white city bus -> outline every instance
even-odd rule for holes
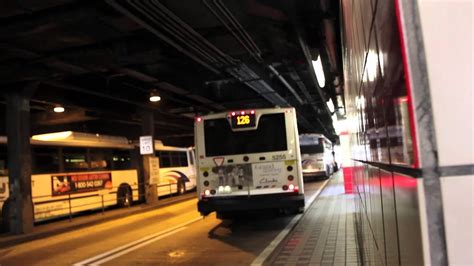
[[[316,177],[321,176],[329,178],[332,173],[337,169],[337,164],[336,164],[333,152],[333,146],[330,140],[326,138],[323,134],[300,134],[300,148],[302,160],[302,170],[304,178]]]
[[[127,138],[67,131],[33,136],[31,140],[32,160],[32,174],[31,178],[32,186],[32,197],[35,221],[39,221],[92,209],[97,209],[113,205],[126,206],[139,199],[137,164],[138,156],[133,156],[134,145],[129,144]],[[6,220],[9,206],[8,199],[9,195],[8,180],[6,137],[1,137],[0,142],[0,205],[4,222]]]
[[[176,193],[181,194],[185,193],[185,192],[196,188],[195,162],[194,149],[192,148],[188,148],[169,146],[165,146],[161,141],[157,140],[155,143],[155,156],[159,158],[159,175],[157,183],[157,195],[160,196],[168,195]]]
[[[235,212],[256,209],[289,209],[302,212],[304,206],[303,183],[296,116],[294,108],[263,109],[235,111],[206,115],[195,119],[195,136],[197,171],[198,210],[203,216],[215,211],[221,217]]]

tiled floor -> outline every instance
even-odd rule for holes
[[[344,194],[344,190],[342,173],[335,174],[327,186],[306,212],[302,219],[294,229],[280,245],[269,261],[269,265],[360,265],[356,240],[354,218],[354,195],[350,194]]]

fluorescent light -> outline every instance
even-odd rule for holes
[[[55,113],[61,113],[65,111],[65,108],[61,106],[55,106],[53,110]]]
[[[152,102],[157,102],[161,100],[161,97],[156,95],[151,95],[153,96],[150,96],[149,100]]]
[[[313,67],[314,70],[316,75],[319,86],[322,88],[325,86],[325,77],[320,57],[319,55],[316,61],[312,61]]]
[[[70,131],[65,131],[63,132],[59,132],[51,133],[36,135],[32,136],[32,139],[37,140],[45,141],[62,140],[67,138],[72,135],[72,132]]]
[[[331,99],[327,102],[327,104],[328,108],[331,113],[334,113],[335,108],[333,103]]]
[[[374,82],[377,76],[377,72],[379,65],[379,59],[378,55],[375,51],[371,50],[370,50],[367,55],[367,57],[365,69],[366,73],[365,74],[365,80],[367,81]]]

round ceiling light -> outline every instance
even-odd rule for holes
[[[65,110],[65,108],[61,106],[55,106],[53,110],[55,113],[63,113]]]

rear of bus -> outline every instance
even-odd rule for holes
[[[301,160],[299,150],[299,143],[295,112],[294,108],[280,108],[276,109],[242,110],[209,115],[196,118],[195,127],[195,136],[197,167],[197,189],[199,198],[198,209],[203,216],[215,211],[219,214],[258,209],[292,209],[301,211],[304,206],[303,183],[301,169]]]
[[[321,134],[301,134],[300,137],[300,148],[302,160],[302,170],[304,179],[312,178],[317,177],[329,177],[334,171],[335,163],[332,146],[331,142]]]

